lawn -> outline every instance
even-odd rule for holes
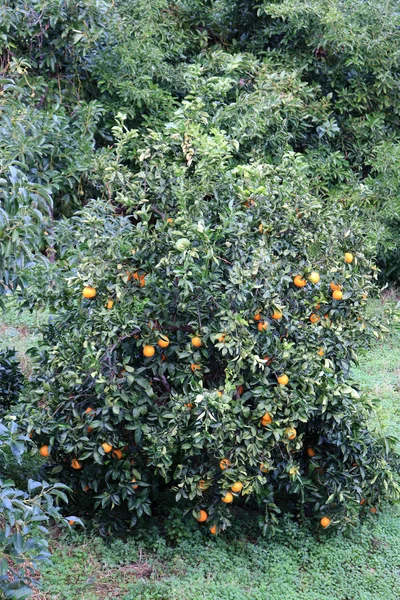
[[[257,528],[250,525],[247,519],[241,515],[233,528],[217,538],[210,538],[207,528],[201,528],[190,518],[184,526],[174,511],[164,523],[149,522],[140,526],[128,539],[104,539],[90,532],[74,531],[68,535],[55,530],[50,543],[53,550],[53,564],[44,569],[42,587],[34,596],[35,600],[92,600],[96,599],[151,600],[310,600],[384,600],[400,598],[400,506],[390,508],[382,506],[378,515],[369,517],[359,528],[345,535],[333,535],[326,531],[320,537],[292,523],[272,540],[259,537]],[[378,400],[375,411],[376,425],[395,435],[400,436],[400,331],[393,328],[392,332],[362,356],[354,376],[372,400]],[[39,317],[18,316],[11,307],[3,318],[1,345],[15,345],[23,356],[27,347],[37,339],[34,329]],[[382,305],[377,303],[371,308],[377,312],[383,310]]]

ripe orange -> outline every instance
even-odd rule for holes
[[[287,427],[285,431],[285,437],[286,435],[287,439],[292,440],[296,438],[297,434],[297,432],[295,428],[293,427]]]
[[[320,276],[318,272],[313,271],[313,272],[310,273],[309,277],[308,277],[311,283],[316,284],[320,281]]]
[[[272,315],[272,319],[276,320],[280,320],[281,319],[283,315],[282,314],[279,310],[275,309],[274,310]]]
[[[266,331],[268,328],[268,322],[263,321],[259,321],[257,326],[258,330],[258,331],[263,332],[261,331]]]
[[[87,433],[91,433],[93,430],[93,428],[89,426],[87,429]]]
[[[301,288],[306,286],[307,282],[301,275],[296,275],[294,278],[293,282],[296,287],[300,287]]]
[[[223,395],[223,391],[217,391],[217,395],[220,397],[224,396]]]
[[[114,301],[112,300],[108,300],[107,305],[106,304],[107,309],[112,309],[114,304]]]
[[[232,493],[231,492],[227,492],[223,498],[222,496],[222,502],[228,504],[233,502],[234,497]]]
[[[197,521],[201,523],[206,521],[208,517],[207,511],[201,510],[199,512],[199,517],[197,517]]]
[[[222,471],[228,469],[230,465],[230,460],[225,458],[220,461],[219,466]]]
[[[43,445],[39,450],[39,452],[42,457],[48,457],[50,454],[49,446],[47,445]]]
[[[243,385],[240,385],[236,387],[237,392],[239,396],[243,395],[244,391],[244,389]]]
[[[307,450],[307,454],[310,458],[314,457],[316,453],[315,454],[315,450],[311,447],[308,447]]]
[[[202,346],[202,342],[200,337],[196,336],[191,339],[191,341],[192,345],[197,348],[201,347]]]
[[[201,369],[201,365],[193,363],[190,366],[191,370],[194,372]]]
[[[157,343],[158,343],[158,346],[164,349],[165,348],[166,348],[169,346],[170,342],[168,337],[164,335],[163,338],[160,338]]]
[[[330,525],[331,521],[332,520],[325,516],[321,518],[320,523],[323,528],[326,528]]]
[[[239,493],[243,489],[243,485],[241,482],[237,481],[231,487],[232,492]]]
[[[121,460],[123,455],[122,450],[118,449],[116,449],[112,451],[112,458],[120,460],[120,458]]]
[[[262,313],[258,312],[254,314],[253,319],[256,321],[260,321],[261,319],[261,314]]]
[[[333,291],[340,290],[341,286],[338,284],[336,284],[333,280],[330,284],[330,288],[332,292]]]
[[[222,334],[222,335],[218,337],[218,342],[222,343],[225,342],[226,334]]]
[[[377,509],[376,507],[372,507],[369,509],[371,514],[375,514],[377,513]]]
[[[318,352],[318,355],[321,357],[325,356],[324,355],[324,351],[321,347]]]
[[[259,468],[262,473],[268,473],[269,471],[269,470],[268,466],[263,463],[260,463],[260,464]]]
[[[320,317],[314,313],[310,315],[309,319],[313,324],[317,323],[320,319]]]
[[[71,526],[73,526],[75,522],[74,520],[68,520],[68,524]]]
[[[261,422],[263,426],[265,426],[272,423],[273,419],[271,415],[269,413],[265,413],[261,419]]]
[[[87,492],[90,490],[89,484],[88,486],[87,483],[84,487],[84,491]]]
[[[193,407],[193,404],[192,403],[188,403],[183,405],[188,408],[190,411]]]
[[[171,218],[167,218],[166,222],[170,224],[174,223],[173,222],[173,219]]]
[[[75,458],[71,461],[71,467],[76,470],[80,470],[82,467],[81,463]]]
[[[202,478],[197,485],[197,488],[202,491],[206,490],[209,487],[207,483]]]
[[[352,263],[354,259],[354,257],[352,253],[348,252],[346,252],[344,256],[344,259],[346,263]]]
[[[343,297],[343,292],[339,290],[335,290],[332,295],[332,297],[333,299],[338,301],[342,299]]]
[[[217,533],[217,529],[216,525],[213,525],[210,529],[210,533],[214,535],[218,534]]]
[[[288,376],[285,374],[281,374],[277,379],[279,385],[280,385],[284,386],[288,384],[289,380]]]
[[[136,482],[136,480],[134,477],[131,481],[132,485],[132,487],[135,491],[136,490],[140,487],[139,486]]]
[[[145,274],[140,275],[138,274],[140,273],[137,272],[133,273],[133,278],[138,281],[140,282],[141,287],[144,287],[145,285]]]
[[[95,410],[91,407],[87,407],[85,410],[85,413],[88,414],[94,411]]]
[[[95,297],[96,295],[96,289],[90,286],[85,286],[87,287],[84,287],[82,294],[84,298],[90,299]]]
[[[101,445],[105,453],[109,453],[111,452],[113,448],[112,447],[109,443],[105,442]]]
[[[143,354],[144,356],[149,358],[153,357],[155,353],[155,349],[154,346],[150,345],[145,345],[143,349]]]

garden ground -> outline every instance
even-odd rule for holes
[[[217,538],[210,538],[207,528],[202,528],[189,517],[184,525],[176,512],[162,523],[148,522],[135,530],[131,538],[114,540],[104,539],[90,532],[74,531],[68,535],[55,529],[50,544],[53,551],[53,564],[44,569],[41,589],[34,594],[35,600],[113,600],[282,600],[386,600],[400,598],[400,505],[392,508],[381,506],[378,516],[369,517],[358,529],[339,536],[325,532],[319,537],[294,523],[288,525],[285,532],[271,539],[260,539],[256,525],[240,515],[232,528]],[[396,436],[400,436],[400,331],[394,327],[391,333],[361,358],[359,367],[354,370],[354,376],[375,404],[376,425]],[[38,317],[17,316],[12,309],[7,311],[0,329],[0,346],[14,345],[18,348],[25,371],[29,373],[30,363],[24,352],[37,338],[33,332]],[[375,302],[370,308],[379,313],[385,305]]]

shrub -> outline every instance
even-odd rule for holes
[[[8,410],[10,406],[18,401],[19,396],[23,383],[23,377],[15,351],[10,349],[5,350],[0,350],[0,415],[2,415]]]
[[[312,193],[312,166],[301,155],[287,151],[276,164],[261,159],[241,165],[236,156],[241,143],[219,127],[197,98],[189,98],[165,130],[141,136],[135,131],[114,130],[120,139],[104,177],[117,206],[93,201],[69,222],[59,224],[55,238],[60,260],[51,273],[39,269],[27,293],[31,303],[48,300],[54,312],[52,323],[46,328],[33,390],[44,412],[30,406],[35,443],[50,446],[49,472],[76,488],[83,511],[98,508],[104,521],[130,520],[131,524],[153,510],[169,511],[173,501],[199,519],[206,513],[207,526],[227,527],[238,504],[258,512],[264,530],[274,530],[281,511],[300,514],[318,524],[323,516],[335,527],[344,527],[399,494],[392,469],[398,459],[390,454],[392,442],[367,429],[370,406],[349,378],[350,367],[375,331],[365,318],[366,298],[373,288],[376,271],[357,210],[337,202],[333,196],[320,197]]]
[[[29,478],[27,485],[27,491],[17,489],[13,481],[4,477],[4,472],[11,453],[13,458],[20,462],[26,450],[28,438],[19,433],[16,422],[11,419],[8,425],[0,421],[0,451],[2,462],[0,473],[0,588],[4,598],[19,600],[26,598],[32,594],[32,588],[37,582],[37,575],[36,571],[42,562],[49,562],[50,554],[45,536],[47,532],[46,526],[50,518],[60,522],[61,516],[57,504],[58,500],[68,501],[65,491],[69,489],[63,484],[49,484],[44,481],[39,482]],[[74,517],[70,517],[71,522],[80,520]]]

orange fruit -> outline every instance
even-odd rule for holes
[[[224,396],[223,395],[223,391],[217,391],[217,395],[220,397]]]
[[[339,290],[335,290],[332,295],[332,297],[333,299],[338,301],[342,299],[343,297],[343,292]]]
[[[237,481],[231,487],[232,492],[238,493],[242,491],[243,487],[243,485],[241,482]]]
[[[264,465],[264,463],[260,463],[260,464],[259,468],[262,473],[268,473],[269,469],[267,465]]]
[[[85,413],[88,414],[94,411],[95,410],[91,407],[87,407],[85,410]]]
[[[107,305],[106,304],[107,309],[112,309],[114,304],[114,301],[112,300],[108,300]]]
[[[71,467],[76,470],[80,470],[82,467],[81,463],[75,458],[71,461]]]
[[[318,352],[318,355],[321,357],[325,356],[324,355],[324,351],[321,347]]]
[[[257,327],[259,332],[264,331],[268,329],[268,322],[263,321],[259,321]]]
[[[344,261],[347,263],[352,263],[354,259],[354,257],[352,253],[348,252],[346,252],[344,256]]]
[[[95,297],[96,295],[96,289],[90,286],[85,286],[87,287],[84,287],[82,294],[84,298],[90,299]]]
[[[191,370],[194,372],[201,369],[201,365],[193,363],[190,366]]]
[[[314,313],[310,315],[309,319],[313,324],[317,323],[320,319],[320,317]]]
[[[140,273],[137,272],[133,273],[133,278],[138,281],[140,282],[141,287],[144,287],[145,285],[145,274],[140,275],[138,274]]]
[[[327,528],[331,523],[331,518],[330,520],[327,516],[321,518],[320,523],[323,528]]]
[[[91,433],[93,430],[93,428],[89,426],[87,429],[87,433]]]
[[[121,460],[123,455],[122,450],[118,449],[116,449],[112,451],[112,458],[120,460],[120,458]]]
[[[296,287],[300,287],[301,288],[306,286],[307,282],[301,275],[296,275],[294,278],[293,282]]]
[[[201,523],[206,521],[208,517],[208,515],[206,511],[202,510],[199,511],[199,516],[197,517],[197,521]]]
[[[112,447],[109,443],[105,442],[101,445],[105,453],[109,453],[111,452],[113,448]]]
[[[163,338],[160,338],[157,343],[160,348],[166,348],[169,346],[170,342],[168,337],[164,335]]]
[[[282,314],[279,310],[275,309],[274,310],[272,315],[272,319],[276,320],[280,320],[281,319],[283,315]]]
[[[90,489],[89,485],[85,485],[84,490],[86,492],[88,492]]]
[[[220,461],[219,466],[222,471],[228,469],[230,465],[230,461],[227,459],[225,458]]]
[[[312,272],[311,272],[308,278],[309,279],[311,283],[316,284],[320,281],[320,276],[318,272],[314,271]]]
[[[340,290],[341,286],[338,284],[336,284],[333,280],[330,284],[330,288],[332,292],[333,291]]]
[[[369,509],[371,514],[375,514],[377,513],[377,509],[376,507],[372,507]]]
[[[232,493],[231,492],[227,492],[223,498],[222,496],[222,502],[228,504],[233,502],[234,497]]]
[[[136,479],[134,478],[131,480],[132,488],[135,490],[139,488],[139,486],[136,482]]]
[[[287,427],[285,431],[285,435],[289,440],[293,440],[296,438],[297,434],[297,432],[295,428],[293,427]]]
[[[272,423],[273,419],[271,415],[269,413],[265,413],[261,419],[262,425],[265,426]]]
[[[316,453],[315,454],[315,450],[311,447],[308,447],[307,450],[307,454],[310,458],[314,457]]]
[[[237,392],[239,396],[243,395],[244,391],[244,389],[243,385],[240,385],[236,387]]]
[[[170,224],[174,223],[173,222],[173,219],[171,218],[167,218],[166,222]]]
[[[50,454],[49,446],[47,445],[42,445],[44,446],[40,447],[39,452],[42,457],[48,457]]]
[[[360,505],[363,506],[365,504],[366,500],[366,498],[364,498],[360,501]]]
[[[214,535],[218,534],[217,533],[217,529],[216,525],[213,525],[210,529],[210,533]]]
[[[197,485],[197,488],[202,491],[204,491],[209,487],[207,483],[202,478]]]
[[[277,379],[279,385],[283,385],[284,386],[288,384],[289,380],[288,376],[285,374],[281,374]]]
[[[70,520],[68,520],[68,524],[71,526],[73,526],[75,522],[76,521]]]
[[[143,349],[143,354],[144,356],[149,358],[153,357],[155,353],[155,349],[154,346],[150,345],[145,345]]]
[[[321,308],[321,304],[317,304],[315,307],[316,310],[319,310]]]
[[[260,321],[261,319],[261,314],[262,313],[258,312],[254,314],[253,319],[256,321]]]
[[[202,346],[202,342],[200,337],[198,336],[196,336],[191,339],[191,341],[192,345],[197,348],[201,347]]]
[[[222,335],[218,337],[218,342],[222,343],[225,342],[226,334],[222,334]]]
[[[192,403],[188,403],[183,406],[187,407],[190,411],[193,407],[193,404]]]

